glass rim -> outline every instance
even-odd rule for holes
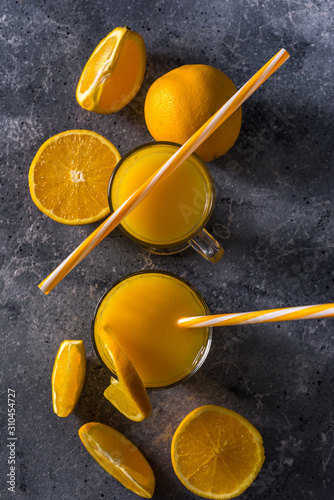
[[[91,325],[91,339],[95,353],[101,363],[112,375],[116,380],[117,378],[116,373],[111,370],[104,362],[98,350],[95,339],[95,332],[94,327],[98,311],[103,301],[112,289],[124,281],[134,276],[145,274],[163,274],[179,280],[190,288],[200,300],[201,304],[204,306],[205,314],[209,314],[210,313],[208,305],[201,294],[190,282],[176,274],[168,271],[160,270],[140,270],[142,271],[132,272],[117,280],[106,290],[100,298],[95,308]],[[164,386],[154,387],[146,387],[145,385],[146,390],[154,391],[168,389],[186,381],[196,373],[203,364],[207,357],[211,347],[213,327],[210,326],[206,328],[208,330],[206,342],[203,346],[204,350],[197,364],[193,368],[192,370],[179,380],[176,381]]]
[[[200,163],[208,178],[212,189],[212,195],[208,204],[209,205],[207,214],[200,228],[193,232],[189,237],[181,239],[171,244],[161,244],[153,242],[149,243],[142,240],[133,235],[126,230],[121,223],[118,226],[121,231],[128,237],[143,247],[149,249],[155,248],[158,250],[171,249],[181,247],[189,242],[193,238],[199,234],[207,223],[212,214],[215,203],[216,192],[215,191],[215,184],[209,168],[199,155],[195,151],[189,156],[194,156],[196,160]],[[151,141],[153,142],[146,143],[136,147],[131,150],[119,160],[110,176],[108,187],[108,203],[111,214],[114,212],[114,208],[112,204],[112,184],[117,172],[122,165],[131,155],[144,148],[155,145],[164,145],[175,146],[180,149],[180,144],[168,141]]]

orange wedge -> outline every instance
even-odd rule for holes
[[[66,417],[72,412],[79,398],[84,384],[86,369],[85,354],[85,350],[83,342],[79,340],[64,340],[60,346],[55,361],[52,374],[52,399],[54,412],[60,417]]]
[[[220,500],[234,498],[246,490],[254,480],[261,468],[265,458],[262,437],[250,422],[232,410],[212,405],[207,405],[194,410],[181,422],[173,437],[171,451],[173,468],[180,481],[192,492],[202,497]]]
[[[37,206],[44,214],[61,223],[73,225],[90,223],[100,220],[110,213],[107,194],[110,177],[120,158],[118,151],[110,142],[100,135],[94,132],[86,130],[71,130],[51,137],[40,147],[30,167],[29,176],[29,186],[32,199]]]
[[[113,113],[121,109],[130,102],[140,89],[144,78],[146,62],[146,53],[145,44],[142,36],[126,27],[118,27],[106,36],[96,47],[85,66],[78,83],[76,91],[76,97],[79,105],[88,110],[103,114]]]
[[[107,359],[109,360],[109,368],[116,373],[118,380],[112,377],[110,385],[104,392],[104,396],[123,414],[132,421],[141,421],[147,418],[151,415],[151,405],[144,385],[135,368],[127,356],[114,339],[109,327],[106,324],[99,332],[103,349]]]
[[[98,423],[88,423],[79,428],[79,436],[86,449],[104,470],[118,480],[127,488],[138,495],[145,498],[151,498],[154,492],[155,484],[155,479],[154,474],[148,462],[142,454],[134,444],[118,431],[106,425]]]

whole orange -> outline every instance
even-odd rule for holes
[[[146,97],[144,110],[146,125],[153,138],[158,141],[169,141],[183,144],[194,133],[222,106],[234,95],[237,90],[231,79],[218,69],[208,65],[197,64],[182,66],[171,71],[156,80],[149,89]],[[206,161],[210,161],[226,153],[233,145],[237,139],[240,131],[242,117],[241,106],[195,151]]]

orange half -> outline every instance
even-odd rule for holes
[[[85,224],[97,221],[107,216],[110,212],[108,201],[108,186],[111,175],[120,158],[118,151],[109,141],[102,136],[94,132],[86,130],[71,130],[57,134],[47,140],[39,149],[32,162],[29,172],[29,186],[32,199],[38,208],[49,217],[61,223],[70,225]]]
[[[247,489],[254,480],[261,468],[265,458],[262,437],[252,424],[236,412],[219,406],[207,405],[194,410],[181,422],[174,435],[171,449],[173,469],[184,486],[197,495],[207,498],[223,500],[234,498]]]

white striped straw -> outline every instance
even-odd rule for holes
[[[196,132],[191,136],[185,144],[179,148],[167,162],[141,186],[114,212],[51,273],[39,286],[46,295],[106,236],[137,206],[157,184],[167,177],[187,158],[198,148],[200,144],[224,122],[256,89],[288,59],[289,55],[284,49],[282,49],[269,61],[238,91]]]
[[[280,321],[287,321],[305,319],[314,319],[334,316],[334,303],[327,304],[302,306],[265,310],[251,312],[200,316],[183,318],[178,320],[178,326],[181,328],[194,328],[214,326],[224,326],[271,322]]]

